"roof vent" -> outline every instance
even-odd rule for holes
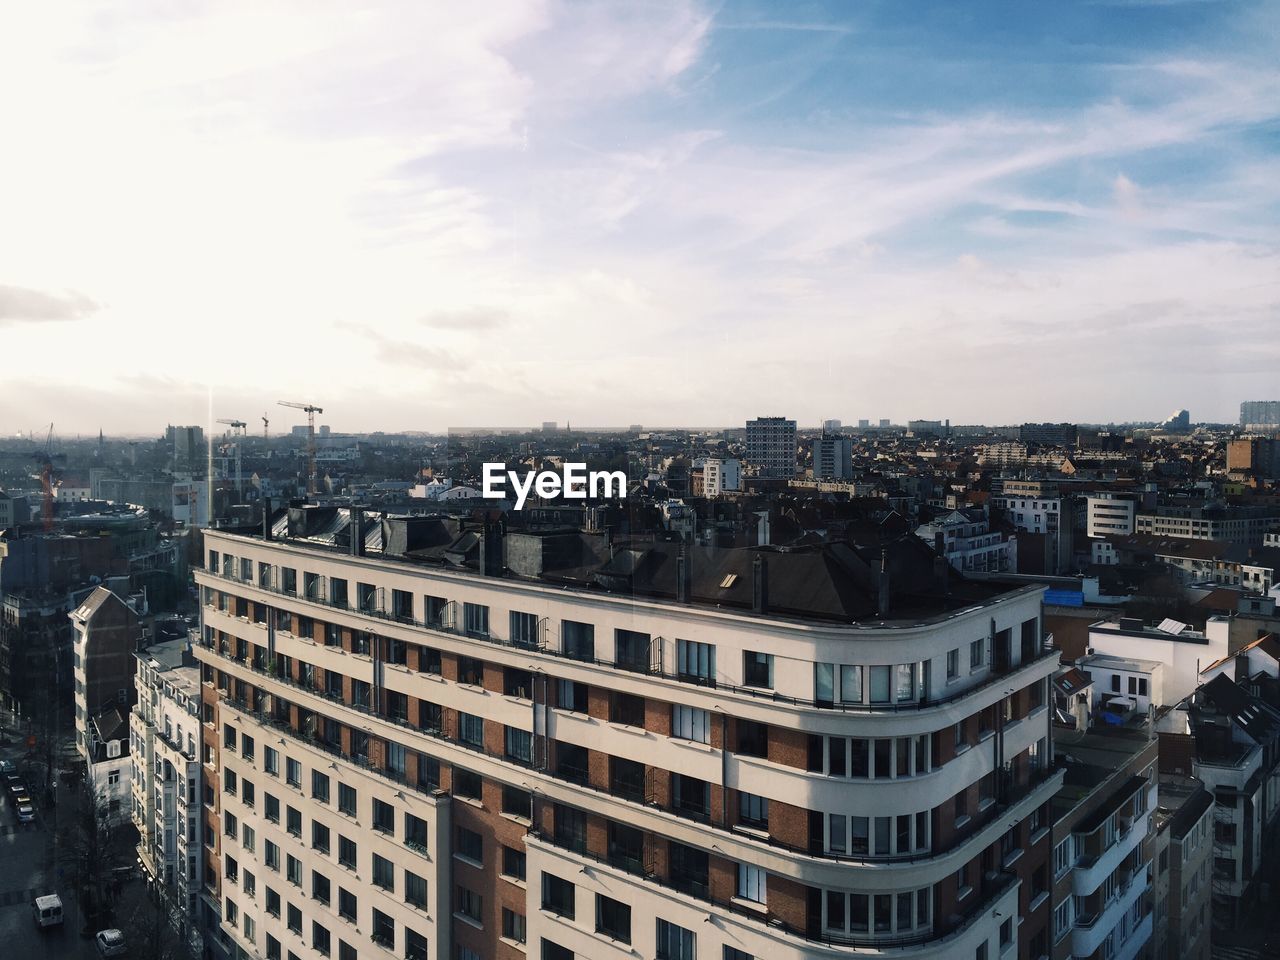
[[[719,585],[719,589],[728,589],[732,587],[738,578],[738,574],[734,573],[730,573],[723,578]]]

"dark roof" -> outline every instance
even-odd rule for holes
[[[1075,667],[1071,667],[1054,676],[1053,681],[1054,686],[1064,694],[1078,693],[1092,684],[1091,676]]]
[[[1198,822],[1203,815],[1214,803],[1214,798],[1208,791],[1201,787],[1183,802],[1174,815],[1169,827],[1172,836],[1181,839]]]
[[[1201,686],[1197,693],[1197,702],[1212,704],[1217,713],[1228,716],[1255,742],[1261,743],[1269,739],[1280,726],[1280,715],[1274,709],[1223,674],[1219,674]]]

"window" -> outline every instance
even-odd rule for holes
[[[594,636],[594,625],[564,619],[562,623],[562,634],[563,652],[567,658],[589,662],[595,660]]]
[[[256,800],[255,784],[248,780],[242,780],[241,785],[241,798],[243,803],[249,807],[254,807]]]
[[[948,651],[946,665],[946,677],[948,681],[954,680],[959,677],[959,648]]]
[[[696,960],[696,935],[691,931],[659,918],[656,922],[657,945],[656,956],[657,960]]]
[[[427,903],[427,882],[425,878],[406,870],[404,874],[405,884],[405,901],[410,904],[420,909],[426,909]]]
[[[453,774],[453,792],[455,796],[477,800],[482,799],[482,778],[473,771],[463,770],[455,767]]]
[[[299,760],[291,758],[286,758],[286,780],[289,785],[300,788],[301,784],[301,765]]]
[[[426,938],[417,932],[405,927],[405,960],[428,960],[428,942]]]
[[[394,949],[395,927],[393,919],[376,908],[372,908],[373,928],[371,939],[375,942],[390,949]]]
[[[561,679],[557,681],[557,706],[561,709],[579,713],[587,713],[588,689],[586,684],[569,680]]]
[[[235,753],[237,741],[237,733],[234,727],[229,724],[224,724],[224,748]]]
[[[1073,921],[1073,898],[1069,895],[1055,908],[1054,917],[1054,934],[1055,942],[1061,939],[1070,931]]]
[[[375,798],[372,802],[373,816],[373,828],[378,831],[394,835],[394,808],[389,804]]]
[[[302,815],[300,811],[290,806],[286,807],[286,826],[287,832],[296,837],[301,837],[302,833]]]
[[[266,890],[265,910],[267,914],[276,918],[280,918],[281,908],[281,900],[278,892],[269,887]]]
[[[356,870],[357,858],[357,846],[354,841],[346,837],[339,835],[339,850],[338,857],[340,865],[352,870]]]
[[[510,633],[510,641],[512,645],[524,648],[532,648],[536,646],[538,634],[538,620],[535,614],[511,611],[509,615]]]
[[[610,821],[607,830],[607,861],[614,866],[632,873],[642,873],[644,869],[644,850],[645,844],[643,832],[636,828]]]
[[[638,728],[643,728],[645,724],[646,702],[645,697],[613,691],[610,698],[610,722]]]
[[[672,706],[672,736],[706,744],[710,742],[710,721],[709,710],[677,704]]]
[[[287,908],[287,926],[289,930],[297,934],[301,935],[302,931],[302,919],[301,910],[293,904],[289,904]]]
[[[516,913],[503,907],[502,916],[502,935],[505,939],[522,944],[526,942],[526,915]]]
[[[586,815],[583,811],[556,803],[553,808],[554,820],[554,836],[556,843],[578,853],[586,853]]]
[[[338,899],[338,913],[341,918],[355,924],[356,920],[358,904],[356,895],[343,888],[340,888]]]
[[[274,748],[268,747],[264,747],[264,770],[267,774],[278,776],[278,762],[279,754]]]
[[[241,755],[245,760],[252,761],[255,756],[255,742],[253,737],[242,733],[241,738]]]
[[[979,639],[970,643],[970,671],[980,669],[985,663],[985,639]]]
[[[464,603],[464,628],[467,636],[486,638],[489,634],[489,607],[484,605],[469,603]]]
[[[773,655],[751,651],[744,651],[743,658],[743,686],[773,689],[774,660]]]
[[[761,830],[768,830],[768,798],[744,792],[739,792],[739,820],[741,824],[750,828]]]
[[[428,844],[427,822],[407,812],[404,817],[405,833],[404,842],[406,846],[423,853],[427,852]]]
[[[703,685],[714,686],[716,678],[715,649],[713,644],[682,640],[677,640],[677,675],[679,680]]]
[[[708,782],[680,774],[671,774],[672,807],[678,812],[698,818],[708,817],[710,810],[710,786]]]
[[[738,948],[728,945],[724,945],[723,949],[722,960],[756,960],[755,956],[745,952]]]
[[[601,894],[596,894],[596,931],[615,941],[627,944],[631,944],[631,909],[629,905]]]
[[[392,862],[375,853],[372,856],[373,880],[374,885],[390,891],[394,891],[394,867]]]
[[[578,745],[555,741],[555,769],[556,775],[573,783],[586,784],[588,777],[588,754],[586,748]]]
[[[328,804],[330,796],[330,786],[328,776],[313,770],[312,775],[312,797],[322,803]]]
[[[456,839],[457,845],[456,854],[479,864],[483,864],[483,837],[478,833],[464,827],[458,826]]]
[[[532,797],[530,793],[512,786],[504,785],[502,791],[501,812],[528,820],[531,819]]]
[[[503,670],[504,684],[504,695],[527,700],[532,698],[532,673],[527,670],[516,668],[508,667]]]
[[[356,790],[352,787],[345,783],[339,782],[338,787],[338,806],[339,812],[352,817],[356,816],[357,800]]]
[[[312,847],[322,853],[328,854],[330,849],[330,831],[328,827],[322,824],[317,821],[313,821],[312,838]]]
[[[327,906],[330,901],[330,893],[331,887],[329,879],[325,876],[313,870],[312,877],[312,898]]]
[[[543,872],[542,877],[542,908],[569,920],[573,920],[575,916],[575,899],[576,889],[572,883],[554,875]]]
[[[532,736],[531,732],[508,726],[504,726],[504,741],[505,759],[528,766],[532,761]]]
[[[647,673],[651,668],[650,655],[651,635],[618,628],[615,632],[615,665],[620,669],[636,672]]]
[[[524,851],[503,845],[502,849],[503,853],[501,871],[502,875],[513,879],[524,880],[526,876],[526,855]]]
[[[459,740],[466,745],[482,748],[484,743],[483,736],[484,723],[483,718],[459,711]]]
[[[271,841],[265,839],[264,844],[264,861],[267,867],[273,870],[279,871],[279,847]]]
[[[767,724],[738,718],[736,722],[737,744],[737,752],[742,755],[760,758],[767,758],[768,754],[769,734],[769,728]]]
[[[612,795],[638,802],[643,802],[645,795],[645,767],[643,763],[614,756],[609,756],[609,790]]]
[[[302,883],[302,871],[300,861],[291,855],[286,855],[286,874],[288,881],[300,887]]]
[[[482,917],[482,903],[483,899],[480,894],[459,884],[456,888],[457,894],[457,913],[479,923]]]
[[[467,685],[483,687],[484,669],[484,661],[473,657],[463,656],[458,658],[458,682]]]
[[[740,863],[738,867],[738,877],[736,894],[739,898],[762,904],[765,902],[766,888],[766,875],[763,869],[752,864]]]

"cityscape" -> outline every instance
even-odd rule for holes
[[[558,0],[134,3],[71,0],[0,9],[0,790],[0,960],[1280,960],[1280,5],[1266,0],[1098,0],[1051,4],[934,0]]]

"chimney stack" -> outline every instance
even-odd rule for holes
[[[753,612],[757,614],[765,614],[768,610],[768,581],[767,562],[761,553],[756,553],[753,562]]]
[[[887,548],[882,548],[881,555],[881,561],[878,580],[878,597],[877,610],[879,618],[884,619],[888,617],[890,598],[889,565]]]
[[[264,540],[269,541],[273,539],[272,522],[272,501],[270,497],[264,497],[262,501],[263,518],[262,525],[262,536]]]
[[[682,604],[690,602],[690,561],[686,546],[682,541],[677,558],[677,602]]]
[[[935,580],[939,583],[944,596],[949,594],[949,575],[950,565],[945,554],[945,536],[941,531],[935,534],[934,546],[936,554],[934,565]]]

